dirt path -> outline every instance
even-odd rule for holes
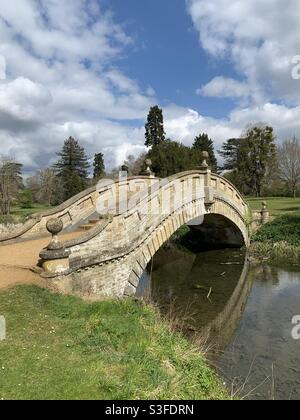
[[[0,246],[0,290],[19,284],[36,284],[42,286],[46,286],[46,282],[37,274],[30,270],[36,266],[39,258],[40,251],[49,244],[51,238],[50,237],[41,238],[4,246]],[[60,238],[63,242],[79,236],[81,232],[72,232],[66,234],[60,235]]]

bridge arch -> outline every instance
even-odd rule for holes
[[[213,204],[207,208],[204,202],[192,202],[182,208],[179,212],[172,214],[168,217],[152,232],[151,237],[136,250],[129,264],[131,268],[128,280],[123,291],[125,296],[131,296],[135,295],[142,275],[151,260],[162,246],[174,235],[178,229],[184,225],[188,225],[192,222],[200,218],[201,224],[192,226],[201,234],[201,238],[204,242],[203,247],[240,247],[247,246],[249,241],[248,228],[244,217],[232,203],[225,199],[216,197]]]
[[[101,228],[97,227],[87,235],[65,244],[70,252],[66,269],[51,273],[47,272],[43,273],[55,288],[68,293],[74,293],[89,298],[120,297],[134,295],[140,279],[148,263],[162,245],[183,225],[203,216],[216,221],[218,217],[228,222],[226,229],[234,228],[240,240],[240,244],[248,245],[249,241],[247,217],[249,213],[248,206],[239,193],[226,179],[206,171],[190,171],[177,174],[161,182],[157,179],[150,188],[146,188],[133,196],[127,208],[121,213],[111,215]],[[164,211],[164,198],[169,196],[176,197],[176,186],[189,184],[193,186],[192,190],[183,188],[187,192],[182,195],[183,200],[178,206]],[[178,203],[176,199],[172,201]],[[203,192],[202,196],[199,191]]]

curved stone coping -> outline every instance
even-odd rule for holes
[[[95,259],[92,255],[92,260],[88,259],[81,259],[80,264],[76,261],[72,262],[69,270],[62,274],[62,276],[68,275],[75,271],[84,269],[98,265],[107,264],[113,261],[117,260],[121,260],[134,252],[136,252],[138,248],[142,247],[145,242],[150,238],[154,231],[158,229],[163,226],[165,222],[175,214],[176,214],[178,210],[177,210],[164,217],[157,226],[154,226],[153,230],[145,231],[145,235],[135,241],[136,242],[130,243],[130,247],[123,247],[114,250],[113,256],[109,255],[105,255],[105,251]],[[222,198],[220,196],[216,198],[226,205],[235,210],[237,210],[234,205],[230,200]],[[191,200],[191,203],[185,204],[180,208],[183,210],[190,205],[193,204],[201,203],[203,199],[199,199],[197,200]],[[236,211],[237,214],[245,224],[245,220],[242,214],[238,211]],[[57,277],[55,276],[48,276],[46,277]]]
[[[176,174],[164,179],[157,178],[156,177],[157,181],[161,181],[168,180],[168,183],[162,186],[159,182],[156,183],[152,186],[138,193],[131,198],[131,204],[126,211],[121,214],[126,217],[132,213],[132,210],[135,210],[136,205],[140,204],[145,199],[150,198],[149,192],[153,193],[151,194],[159,192],[163,188],[168,188],[168,186],[171,182],[192,176],[202,175],[204,176],[208,175],[206,171],[193,170],[191,171],[187,171]],[[249,209],[249,206],[235,186],[225,178],[216,174],[211,174],[211,176],[223,181],[231,187],[245,207]],[[226,195],[222,194],[227,200],[228,200]],[[244,218],[244,216],[240,211],[240,215]]]
[[[85,190],[78,194],[56,207],[48,210],[42,213],[36,213],[30,216],[30,219],[28,220],[19,228],[10,233],[0,236],[0,243],[20,238],[27,233],[34,227],[41,222],[43,218],[50,217],[62,212],[66,210],[77,202],[83,199],[87,196],[97,191],[97,185],[96,185]],[[110,180],[114,182],[112,185],[120,184],[127,181],[134,180],[149,180],[149,176],[135,176],[133,177],[128,177],[126,181],[124,180]],[[111,186],[103,187],[103,192],[110,187]]]
[[[216,200],[218,200],[228,205],[228,206],[232,208],[232,210],[236,212],[240,219],[247,225],[247,221],[245,217],[242,213],[234,204],[230,199],[223,194],[221,194],[217,192],[214,196]]]
[[[110,215],[108,220],[102,221],[104,222],[84,234],[73,240],[69,241],[64,244],[66,248],[71,248],[89,241],[93,239],[105,230],[108,225],[112,222],[114,217],[122,216],[126,218],[136,211],[136,207],[141,204],[145,200],[150,200],[154,194],[158,194],[162,188],[168,188],[168,185],[174,181],[193,176],[197,176],[201,175],[206,176],[207,172],[205,171],[194,170],[192,171],[186,171],[171,176],[164,179],[169,181],[162,186],[159,181],[155,183],[150,187],[134,195],[131,200],[131,205],[123,213],[115,214],[114,216]],[[237,207],[233,201],[224,194],[216,191],[215,196],[231,207],[238,215],[242,221],[246,224],[245,215]],[[212,176],[221,179],[231,187],[237,194],[244,205],[248,208],[248,205],[235,187],[224,178],[214,173]],[[164,180],[162,179],[156,178],[157,181]],[[141,177],[143,180],[145,177]]]
[[[87,232],[75,239],[64,242],[64,247],[67,248],[71,248],[82,244],[92,239],[98,235],[112,222],[113,218],[108,218],[106,219],[98,222],[100,223],[96,225],[96,226]]]
[[[69,272],[64,274],[68,274],[79,269],[84,269],[90,266],[102,264],[106,264],[112,261],[121,259],[125,257],[133,252],[135,252],[138,247],[142,246],[145,241],[152,235],[153,231],[157,229],[164,224],[165,221],[178,211],[178,208],[176,210],[163,218],[158,225],[154,227],[154,230],[147,231],[146,235],[138,243],[130,244],[130,247],[115,249],[113,257],[109,255],[105,256],[105,252],[96,260],[90,261],[89,257],[85,260],[86,259],[81,259],[81,264],[79,265],[74,261],[71,267]],[[243,214],[237,209],[232,200],[228,199],[228,197],[217,194],[215,199],[222,202],[226,205],[233,209],[241,220],[246,226],[246,221]],[[182,209],[191,204],[195,204],[202,201],[202,199],[198,200],[191,200],[191,202],[183,206]],[[98,235],[95,234],[91,239]],[[154,189],[159,190],[157,187]],[[145,193],[141,194],[145,196]],[[124,213],[122,216],[124,217]]]
[[[93,258],[93,261],[89,261],[81,258],[80,264],[77,263],[77,261],[71,261],[70,268],[64,272],[59,274],[59,277],[67,276],[75,271],[82,270],[95,266],[109,263],[116,260],[121,260],[139,249],[151,236],[155,230],[159,229],[164,223],[176,213],[175,211],[162,219],[158,225],[153,227],[153,230],[146,231],[143,237],[138,239],[131,243],[129,249],[127,246],[114,250],[114,256],[108,255],[106,256],[104,253],[100,254],[97,259]],[[52,278],[57,278],[57,274],[42,273],[42,277],[51,279]],[[202,199],[198,200],[194,200],[190,203],[183,206],[182,209],[193,203],[197,204],[196,201],[202,202]]]
[[[30,219],[26,222],[25,221],[24,225],[19,228],[14,230],[10,233],[0,236],[0,243],[16,239],[22,236],[30,230],[35,226],[42,220],[42,216],[40,215],[32,215]]]

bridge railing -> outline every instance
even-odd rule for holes
[[[122,180],[112,181],[111,185],[98,188],[94,186],[80,193],[58,206],[43,213],[33,215],[19,228],[9,233],[0,236],[0,245],[15,241],[37,237],[47,234],[46,224],[52,218],[57,218],[62,221],[65,229],[75,225],[87,218],[96,212],[97,201],[100,200],[104,202],[110,200],[112,191],[125,186],[129,191],[129,196],[139,190],[143,190],[153,183],[153,179],[146,176],[129,177],[126,181]]]
[[[145,189],[133,197],[128,204],[127,210],[116,214],[110,214],[109,222],[106,221],[106,226],[94,228],[86,235],[65,243],[66,248],[75,248],[79,245],[85,244],[86,248],[89,244],[95,244],[96,250],[95,252],[99,252],[100,242],[100,233],[102,240],[102,252],[108,245],[111,249],[116,247],[121,248],[126,247],[127,242],[134,244],[140,235],[138,227],[142,227],[145,232],[150,232],[160,221],[169,216],[169,214],[163,214],[161,207],[164,194],[168,194],[168,190],[172,189],[173,185],[179,182],[184,182],[189,179],[199,183],[200,179],[205,188],[210,189],[208,196],[203,196],[205,203],[208,200],[212,200],[216,195],[225,196],[227,201],[234,207],[246,224],[246,216],[248,212],[248,205],[233,185],[229,183],[223,178],[213,174],[212,181],[207,177],[207,171],[194,170],[180,173],[166,179],[164,183],[158,182],[154,183],[151,188]],[[197,195],[194,195],[189,198],[190,201],[197,199]],[[148,213],[149,207],[151,207],[152,215]],[[207,204],[212,205],[210,201]],[[107,210],[109,217],[109,208]],[[110,226],[112,222],[114,226]]]

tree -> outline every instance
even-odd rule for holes
[[[230,139],[223,145],[222,149],[219,153],[225,160],[223,168],[231,171],[230,179],[236,180],[235,185],[245,193],[253,193],[260,198],[262,190],[267,177],[276,164],[276,148],[275,139],[272,127],[260,125],[255,125],[248,128],[240,138],[236,139]]]
[[[93,176],[94,180],[98,180],[99,179],[104,175],[105,175],[105,171],[104,156],[102,153],[97,153],[99,154],[95,154],[94,159],[93,168],[94,166],[94,172]]]
[[[293,197],[296,197],[297,188],[300,184],[300,141],[294,137],[292,140],[288,140],[284,142],[282,146],[278,150],[278,157],[279,175],[281,180],[285,182],[289,189]]]
[[[145,127],[146,132],[145,135],[146,140],[145,145],[148,147],[157,146],[162,143],[165,139],[164,125],[162,109],[157,106],[155,106],[150,108],[150,109]]]
[[[275,139],[272,127],[266,126],[253,126],[247,130],[243,139],[240,144],[238,156],[238,171],[243,177],[247,186],[253,189],[257,197],[261,197],[262,188],[268,174],[276,162],[276,148]]]
[[[238,138],[230,138],[223,144],[221,150],[217,152],[223,157],[224,161],[224,163],[222,167],[223,170],[234,170],[237,168],[238,164],[238,154],[239,144],[240,144],[242,140]]]
[[[18,200],[18,202],[21,208],[25,209],[29,209],[33,207],[33,198],[32,193],[30,189],[24,189],[24,190],[20,192]]]
[[[21,171],[23,166],[11,159],[3,158],[0,161],[0,207],[2,215],[9,215],[10,213],[12,201],[17,198],[19,191],[23,188],[22,175]]]
[[[58,178],[62,181],[64,189],[64,199],[66,200],[72,197],[86,188],[88,181],[88,173],[89,165],[87,157],[84,150],[74,138],[72,137],[65,141],[61,152],[57,154],[60,158],[54,166]]]
[[[195,150],[200,152],[207,151],[209,155],[209,162],[208,162],[214,172],[218,171],[217,170],[218,164],[217,166],[217,161],[214,150],[214,145],[213,141],[209,138],[207,134],[203,133],[196,137],[193,144],[192,148]]]
[[[195,167],[195,163],[194,159],[195,155],[190,148],[178,142],[169,140],[165,140],[164,142],[159,145],[154,145],[147,155],[147,158],[151,159],[152,163],[152,169],[155,174],[159,177],[167,177],[176,173],[192,169]]]
[[[64,194],[63,187],[61,179],[56,176],[56,171],[52,168],[45,168],[47,169],[40,170],[33,176],[27,179],[26,184],[27,188],[31,191],[34,202],[42,204],[47,204],[48,206],[52,206],[60,204],[64,199]]]

